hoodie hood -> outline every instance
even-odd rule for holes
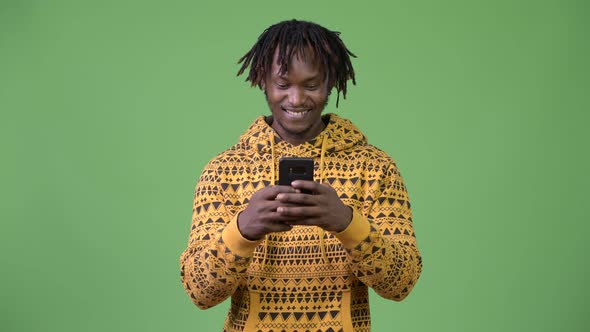
[[[367,143],[367,138],[352,122],[337,115],[329,112],[321,117],[327,124],[323,131],[315,138],[307,142],[295,146],[285,141],[278,136],[274,130],[266,121],[264,116],[259,116],[240,138],[239,143],[243,149],[250,150],[257,150],[260,154],[271,153],[279,153],[281,156],[316,157],[320,156],[323,150],[328,153],[345,150],[349,149],[357,145],[362,145]]]

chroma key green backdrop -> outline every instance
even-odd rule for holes
[[[354,61],[358,82],[337,110],[333,97],[327,110],[351,119],[369,136],[369,141],[394,156],[406,181],[414,210],[414,223],[425,269],[413,293],[401,303],[384,300],[371,293],[373,331],[585,331],[589,325],[589,175],[589,13],[589,2],[571,0],[330,1],[80,1],[0,0],[0,140],[1,144],[0,289],[0,331],[220,331],[229,302],[203,312],[191,303],[180,284],[178,259],[188,240],[194,186],[206,161],[233,144],[256,116],[269,113],[261,93],[236,76],[237,62],[266,27],[281,20],[295,18],[311,20],[338,31],[349,48],[359,56]]]

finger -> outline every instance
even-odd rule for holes
[[[296,205],[315,205],[316,203],[315,197],[313,195],[298,193],[281,193],[277,195],[276,199],[282,203]]]
[[[268,201],[268,204],[265,206],[264,211],[272,212],[276,212],[278,207],[284,206],[283,207],[299,206],[301,204],[292,203],[288,202],[284,202],[274,199],[276,200]]]
[[[276,211],[272,212],[269,212],[264,219],[265,221],[266,219],[266,223],[288,223],[297,220],[298,218],[297,216],[293,216],[283,215],[280,213]]]
[[[264,188],[259,191],[260,194],[262,199],[267,200],[274,200],[276,196],[280,193],[294,193],[295,191],[294,187],[288,186],[278,185],[274,185],[269,187]]]
[[[296,189],[303,190],[314,193],[320,193],[323,188],[321,188],[320,184],[312,181],[302,180],[296,180],[291,183],[292,187]]]
[[[294,206],[296,207],[279,206],[277,209],[277,213],[282,216],[298,218],[307,218],[316,217],[321,215],[321,208],[314,206]]]

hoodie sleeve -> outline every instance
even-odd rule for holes
[[[245,274],[253,252],[259,241],[249,241],[240,234],[237,225],[238,214],[228,199],[224,199],[221,174],[219,164],[212,161],[205,168],[195,189],[192,219],[192,223],[187,247],[180,257],[181,280],[186,291],[195,305],[203,310],[216,305],[232,295]]]
[[[335,235],[343,244],[350,258],[352,272],[365,284],[373,289],[382,297],[400,302],[409,294],[416,282],[422,270],[422,263],[421,256],[417,247],[412,221],[412,214],[407,192],[403,180],[395,163],[391,162],[380,185],[379,196],[375,198],[367,216],[354,209],[351,223],[345,230]]]

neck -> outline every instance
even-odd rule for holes
[[[296,146],[312,140],[320,134],[326,127],[330,120],[330,116],[326,115],[322,116],[322,120],[320,123],[319,127],[315,128],[312,135],[299,135],[292,133],[287,133],[283,128],[278,125],[278,123],[274,123],[272,115],[264,117],[265,121],[274,131],[281,139],[287,142],[292,145]]]

